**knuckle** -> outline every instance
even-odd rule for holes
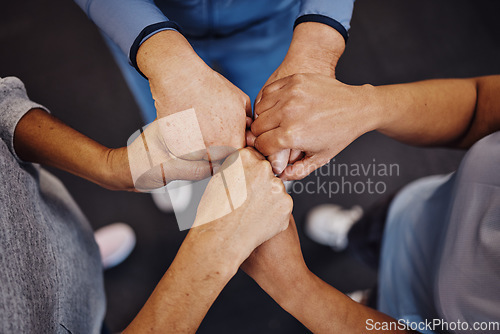
[[[304,82],[305,80],[305,74],[301,73],[294,73],[292,77],[292,82],[295,84],[300,84]]]
[[[258,162],[258,166],[261,171],[265,174],[269,174],[272,170],[270,163],[266,160],[261,160]]]
[[[296,83],[300,82],[301,78],[301,74],[299,73],[294,73],[292,76],[292,82]]]
[[[254,135],[257,134],[258,130],[258,125],[260,124],[256,122],[258,121],[254,121],[251,125],[250,127],[251,131]]]
[[[286,194],[285,199],[285,206],[287,210],[287,212],[291,212],[293,208],[293,201],[292,197],[288,194]],[[286,192],[286,189],[285,190]]]
[[[287,116],[295,111],[300,100],[296,95],[292,93],[292,96],[288,98],[284,104],[283,109],[283,113]]]
[[[298,84],[294,84],[290,89],[291,94],[293,100],[293,97],[298,97],[302,96],[303,90],[302,92],[302,87]]]
[[[282,135],[277,138],[278,142],[281,147],[285,147],[290,148],[290,147],[293,143],[293,131],[290,127],[286,127],[288,128],[285,128]]]
[[[268,85],[264,87],[261,92],[262,92],[262,96],[268,93],[269,93],[269,85]]]
[[[239,151],[240,156],[244,159],[247,159],[251,157],[252,153],[250,148],[244,148],[240,150]]]
[[[284,217],[283,218],[283,219],[280,225],[281,225],[280,228],[281,228],[281,232],[286,230],[288,228],[289,224],[289,215],[288,215]]]

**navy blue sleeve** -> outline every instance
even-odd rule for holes
[[[337,30],[344,38],[347,42],[348,35],[348,31],[350,27],[350,22],[352,15],[355,0],[302,0],[299,14],[295,22],[295,26],[304,22],[317,22],[326,24]]]
[[[177,25],[168,20],[168,19],[155,4],[153,0],[74,0],[93,22],[115,43],[120,47],[124,54],[128,56],[131,63],[136,67],[135,60],[136,54],[139,47],[147,38],[160,31],[167,30],[177,30]]]

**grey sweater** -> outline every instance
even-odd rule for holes
[[[105,311],[105,299],[101,264],[98,248],[93,237],[92,229],[82,213],[61,182],[52,175],[37,165],[21,161],[16,155],[13,145],[13,136],[15,128],[20,119],[32,108],[45,108],[29,100],[22,82],[14,77],[0,78],[0,264],[0,333],[100,333]]]

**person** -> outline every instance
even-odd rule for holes
[[[336,65],[345,48],[354,0],[291,0],[193,1],[186,2],[173,0],[153,1],[121,0],[76,0],[76,2],[102,31],[119,66],[139,105],[146,124],[157,118],[191,108],[196,110],[207,145],[238,147],[244,147],[245,114],[252,115],[251,100],[259,99],[259,91],[265,86],[281,78],[297,73],[323,73],[334,77]],[[291,157],[293,161],[300,152],[296,152],[291,156],[288,150],[270,157],[275,173],[280,174]]]
[[[83,333],[99,333],[103,327],[105,304],[101,259],[90,225],[61,182],[38,164],[58,167],[109,189],[120,190],[133,190],[134,185],[128,162],[128,149],[134,152],[142,143],[140,138],[128,148],[108,149],[70,128],[49,114],[46,108],[29,100],[22,82],[14,77],[0,78],[0,188],[0,333],[60,332]],[[140,312],[126,329],[124,333],[165,332],[194,332],[219,293],[236,272],[241,264],[257,246],[287,228],[293,204],[283,185],[273,174],[269,162],[253,149],[248,148],[232,154],[220,168],[224,171],[225,182],[221,182],[221,173],[217,173],[209,182],[199,207],[193,228],[189,232],[171,265]],[[168,169],[169,162],[163,164],[169,180],[179,178],[190,165],[199,171],[188,175],[210,175],[211,169],[194,161],[167,160],[175,165]],[[244,198],[238,208],[221,217],[213,216],[226,205],[220,194],[226,192],[225,183],[234,194],[234,189],[245,189],[244,194],[236,193],[233,199]],[[157,174],[151,174],[152,185],[158,182]],[[239,171],[232,168],[238,161],[242,167]],[[147,138],[155,138],[154,133],[150,131]],[[153,139],[151,148],[158,144]]]
[[[254,253],[260,253],[264,259],[249,258],[244,265],[245,270],[282,306],[315,333],[352,333],[381,330],[412,329],[424,333],[448,332],[455,333],[497,333],[500,329],[500,307],[498,261],[500,257],[499,237],[500,223],[500,97],[500,75],[463,79],[444,79],[375,87],[370,85],[349,86],[327,76],[303,74],[280,79],[265,88],[255,110],[259,116],[252,124],[247,141],[266,156],[285,148],[302,150],[306,154],[302,159],[287,167],[280,177],[284,179],[300,179],[324,164],[363,133],[375,130],[404,143],[422,146],[441,146],[469,149],[457,171],[448,175],[427,177],[413,182],[401,190],[392,201],[387,215],[380,257],[377,309],[397,320],[397,324],[378,319],[365,306],[352,302],[309,272],[302,259],[296,235],[292,232],[282,233],[261,246]],[[280,249],[288,249],[273,256]]]

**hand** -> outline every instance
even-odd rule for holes
[[[236,259],[238,267],[256,247],[287,228],[289,216],[293,205],[291,197],[287,194],[283,183],[273,175],[269,162],[252,148],[246,148],[228,157],[217,174],[210,181],[199,205],[194,225],[188,235],[187,239],[197,243],[206,244],[210,252],[218,253],[222,261],[234,263],[230,259]]]
[[[147,126],[143,132],[138,131],[130,138],[136,138],[130,141],[127,147],[123,148],[110,150],[107,161],[114,179],[123,174],[127,174],[129,179],[132,178],[134,190],[146,191],[162,187],[174,180],[201,180],[214,174],[219,169],[219,162],[208,160],[188,160],[183,157],[197,155],[201,157],[207,152],[200,146],[201,152],[194,152],[184,151],[187,147],[182,147],[182,142],[187,142],[186,137],[190,138],[192,143],[199,142],[203,145],[201,133],[197,139],[192,132],[187,135],[185,127],[190,125],[189,118],[195,118],[193,111],[182,114],[182,119],[178,120],[168,117],[155,121]],[[177,152],[171,152],[171,146],[176,146]],[[180,141],[180,145],[173,145]]]
[[[148,77],[157,112],[159,118],[192,108],[196,111],[198,121],[206,146],[218,146],[231,147],[237,149],[244,147],[245,113],[252,109],[249,97],[223,77],[208,66],[200,59],[182,35],[174,31],[163,31],[154,35],[143,43],[138,52],[137,59],[139,68]],[[210,158],[217,160],[224,158],[224,155],[217,155]]]
[[[360,135],[377,128],[376,114],[370,112],[369,108],[374,97],[374,89],[371,85],[357,86],[348,86],[328,76],[309,74],[297,74],[277,81],[264,89],[261,100],[255,108],[260,117],[252,123],[251,128],[253,134],[257,136],[253,144],[264,155],[271,155],[286,148],[304,151],[306,156],[301,160],[286,168],[280,178],[287,180],[294,180],[303,178],[316,169],[325,164]]]
[[[255,102],[256,108],[256,118],[257,116],[257,106],[262,97],[262,93],[266,86],[278,80],[297,73],[315,73],[324,74],[335,77],[335,68],[338,60],[344,51],[345,43],[342,36],[334,29],[324,24],[311,22],[307,22],[298,25],[295,29],[291,45],[285,59],[275,72],[269,78],[257,97]],[[274,173],[280,175],[286,167],[288,163],[293,163],[303,157],[302,151],[285,149],[269,156],[268,159],[271,163]]]

